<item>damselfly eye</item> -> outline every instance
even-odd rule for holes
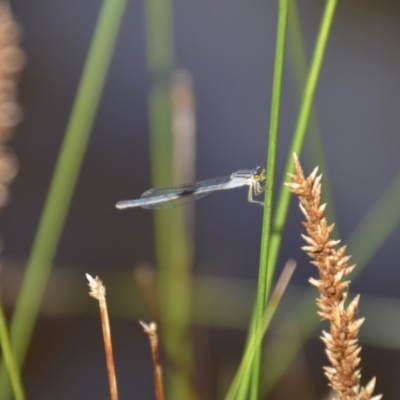
[[[265,168],[261,166],[257,166],[255,170],[257,175],[261,176],[265,176]]]

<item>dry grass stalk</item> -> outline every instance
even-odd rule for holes
[[[25,57],[23,52],[18,46],[20,38],[20,27],[14,20],[9,7],[3,1],[0,4],[0,208],[2,208],[7,204],[9,190],[8,187],[18,171],[18,163],[13,151],[7,146],[6,142],[10,139],[13,129],[21,119],[21,114],[20,109],[16,101],[16,93],[19,74],[25,63]]]
[[[330,321],[330,333],[322,331],[322,339],[326,346],[326,353],[332,366],[324,368],[329,384],[338,394],[340,400],[379,400],[382,395],[372,396],[375,385],[375,377],[363,388],[360,384],[361,375],[359,354],[361,349],[358,343],[358,333],[364,319],[356,319],[359,300],[357,295],[346,307],[345,303],[350,282],[341,280],[354,269],[355,265],[349,266],[350,256],[345,256],[346,246],[336,249],[340,241],[331,239],[331,234],[334,228],[334,224],[328,225],[324,212],[326,204],[320,204],[321,198],[321,175],[317,176],[318,168],[314,170],[308,178],[304,177],[302,169],[296,155],[294,154],[295,174],[290,174],[292,182],[286,184],[292,193],[298,196],[300,203],[300,208],[306,219],[303,223],[308,235],[302,235],[307,244],[302,249],[313,259],[312,264],[318,268],[320,279],[310,278],[310,283],[318,288],[320,294],[317,303],[320,310],[318,314],[324,319]]]
[[[94,278],[87,273],[86,276],[89,282],[90,291],[89,294],[93,297],[99,301],[100,310],[103,334],[103,337],[105,348],[106,359],[108,375],[110,391],[110,396],[111,400],[118,400],[118,394],[113,354],[111,336],[108,313],[107,308],[105,297],[105,288],[102,282],[98,277]]]
[[[145,332],[149,337],[152,354],[153,366],[154,375],[155,383],[155,388],[156,400],[164,400],[164,394],[162,372],[162,367],[160,362],[159,349],[159,342],[157,332],[157,326],[155,322],[150,322],[152,323],[147,324],[141,321],[140,322]]]

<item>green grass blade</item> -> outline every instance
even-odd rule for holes
[[[25,396],[18,367],[17,367],[11,347],[6,320],[2,304],[0,302],[0,336],[1,348],[5,365],[7,369],[10,379],[12,388],[14,395],[15,400],[24,400]]]
[[[353,256],[353,260],[357,263],[357,267],[351,276],[354,277],[360,273],[362,269],[378,250],[389,236],[400,223],[400,209],[399,205],[400,191],[400,170],[389,186],[357,225],[348,240],[349,251]]]
[[[192,256],[186,233],[184,208],[154,211],[155,240],[160,309],[164,348],[168,359],[175,368],[166,368],[166,373],[168,393],[167,397],[173,399],[195,399],[195,394],[191,386],[193,366],[190,329],[191,321],[191,304],[190,269]],[[149,123],[150,127],[152,183],[154,187],[169,186],[174,183],[172,152],[172,122],[171,81],[174,65],[173,12],[171,1],[165,0],[147,0],[145,4],[146,32],[146,51],[147,67],[150,78],[149,105]]]
[[[267,330],[279,304],[283,294],[285,291],[288,283],[295,269],[295,264],[293,261],[289,261],[286,266],[276,286],[276,288],[265,308],[261,323],[257,329],[256,333],[255,333],[253,342],[247,347],[237,372],[234,378],[227,394],[224,400],[233,400],[236,398],[240,399],[240,396],[247,394],[241,389],[243,379],[246,379],[247,371],[251,369],[252,362],[256,354],[257,350],[260,346],[264,335]]]
[[[286,166],[286,172],[293,172],[292,156],[293,152],[300,153],[302,148],[315,91],[319,76],[334,15],[337,4],[337,0],[327,0],[319,32],[306,83],[304,88],[302,101],[293,139]],[[270,244],[268,265],[271,266],[268,270],[267,283],[267,296],[270,290],[271,280],[274,273],[274,269],[278,255],[281,241],[281,235],[284,227],[289,206],[290,193],[286,188],[281,188],[277,204],[277,209],[273,227]]]
[[[288,9],[289,0],[280,0],[278,4],[278,17],[275,60],[273,82],[268,148],[268,153],[266,163],[266,177],[268,185],[265,195],[261,244],[259,272],[254,328],[254,332],[258,332],[261,325],[267,298],[267,288],[271,285],[266,279],[272,279],[272,275],[267,272],[268,266],[268,250],[270,239],[275,176],[277,147],[281,97],[283,74],[285,43]],[[258,399],[260,369],[261,363],[261,346],[257,345],[255,349],[255,353],[252,369],[250,398],[254,400]],[[251,337],[249,343],[255,343]]]
[[[292,157],[293,152],[300,153],[304,140],[315,92],[330,31],[337,3],[337,0],[327,0],[311,64],[309,73],[304,87],[302,100],[293,139],[286,166],[286,172],[293,172]],[[266,277],[265,298],[268,298],[275,269],[281,241],[281,236],[286,220],[287,213],[289,206],[290,194],[288,190],[281,188],[277,204],[277,209],[268,249],[268,268],[266,272]],[[253,399],[257,398],[255,393],[252,392]],[[255,362],[260,361],[255,358]],[[257,302],[256,307],[259,307]]]
[[[11,343],[18,365],[22,365],[24,360],[29,343],[39,311],[53,261],[63,228],[92,127],[100,99],[127,0],[105,0],[101,9],[94,35],[79,86],[49,191],[29,259],[20,294],[17,301],[11,325]],[[0,398],[4,399],[8,397],[9,389],[6,371],[3,364],[0,373]]]
[[[290,0],[288,20],[288,53],[290,61],[288,64],[294,87],[295,96],[300,104],[301,96],[307,76],[308,63],[307,61],[303,35],[300,20],[299,13],[296,0]],[[326,211],[328,220],[336,221],[331,185],[330,185],[328,172],[325,163],[323,145],[321,139],[321,133],[320,126],[314,106],[312,104],[311,108],[308,127],[305,144],[305,152],[307,164],[311,166],[319,166],[319,170],[324,176],[324,184],[323,203],[330,204]],[[337,230],[337,225],[335,225],[335,236],[340,236]]]

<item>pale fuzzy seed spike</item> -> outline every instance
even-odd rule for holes
[[[325,346],[329,346],[331,342],[327,338],[321,337],[320,337],[323,342],[325,345]]]
[[[311,193],[313,197],[313,207],[319,207],[321,196],[321,186],[322,185],[318,184],[316,186],[314,182],[311,192]]]
[[[352,256],[351,255],[343,256],[345,255],[341,256],[338,262],[339,265],[343,265],[347,263],[348,263],[348,262],[351,258]]]
[[[316,313],[320,316],[321,320],[323,320],[330,321],[331,317],[331,314],[328,312],[319,311]]]
[[[297,177],[304,178],[303,170],[302,170],[301,166],[297,157],[297,155],[295,155],[293,156],[294,160],[294,165]]]
[[[315,279],[311,277],[312,278],[308,278],[310,279],[308,280],[310,284],[318,288],[320,287],[320,281]]]
[[[316,166],[309,176],[308,179],[317,181],[319,177],[321,177],[321,175],[318,177],[316,178],[318,171],[319,168],[317,167]]]
[[[299,202],[299,207],[301,211],[306,218],[308,218],[308,213],[304,206],[300,203]]]
[[[296,179],[296,175],[292,173],[288,172],[290,173],[287,173],[287,176],[291,179],[293,180]]]
[[[302,170],[301,166],[300,165],[298,157],[296,153],[293,153],[293,155],[294,165],[296,169]]]
[[[352,353],[348,355],[348,358],[351,359],[357,359],[357,358],[361,361],[357,356],[358,356],[361,351],[361,347],[357,347]]]
[[[313,191],[312,189],[313,194],[318,195],[320,195],[319,194],[321,190],[321,185],[322,173],[315,178],[313,186]],[[315,171],[318,172],[318,167],[315,168],[313,172]]]
[[[284,185],[288,187],[291,191],[295,191],[300,188],[301,188],[301,185],[295,182],[285,182]]]
[[[310,265],[311,264],[317,267],[318,269],[319,267],[319,262],[317,261],[310,261]]]
[[[346,251],[347,247],[347,245],[344,245],[338,249],[336,253],[337,258],[342,258]]]
[[[347,345],[345,350],[345,354],[350,355],[348,354],[352,354],[358,349],[362,347],[357,345],[358,344],[354,344],[352,345]],[[347,344],[347,341],[346,342]]]
[[[336,283],[340,282],[344,275],[344,270],[342,270],[338,272],[334,275],[334,280]]]
[[[144,321],[139,321],[139,323],[142,327],[145,333],[149,334],[150,333],[154,333],[156,331],[156,327],[157,327],[155,322],[153,321],[149,323],[145,323]]]
[[[327,366],[323,366],[323,371],[324,369],[325,373],[332,375],[335,375],[336,373],[336,369],[332,368],[334,367]]]
[[[378,395],[371,397],[371,399],[369,400],[378,400],[382,399],[383,395],[381,394],[379,395]]]
[[[321,339],[325,344],[327,356],[332,366],[323,369],[329,380],[329,385],[337,391],[341,400],[370,400],[374,387],[366,389],[360,388],[361,375],[359,354],[362,348],[358,344],[358,332],[365,318],[354,320],[358,309],[359,296],[351,300],[346,308],[345,301],[350,281],[341,282],[344,277],[352,272],[354,266],[348,266],[350,256],[345,255],[346,245],[336,250],[341,241],[331,239],[331,235],[334,229],[334,224],[329,226],[325,216],[326,204],[321,204],[321,183],[322,175],[317,173],[319,168],[315,168],[311,174],[305,178],[300,164],[296,155],[293,155],[296,172],[296,176],[292,178],[294,183],[298,184],[298,188],[291,191],[299,197],[300,207],[306,221],[302,223],[306,230],[306,235],[301,235],[307,244],[301,248],[313,259],[312,264],[318,268],[319,280],[311,278],[309,282],[320,290],[320,296],[317,300],[318,309],[318,315],[330,323],[330,333],[323,332]],[[375,396],[375,400],[377,400],[382,396]]]
[[[327,230],[331,233],[332,233],[334,229],[336,224],[334,223],[330,224],[327,228]]]
[[[345,269],[345,276],[347,276],[352,273],[356,266],[356,264],[354,264],[350,266]]]
[[[307,246],[302,246],[301,249],[306,252],[311,254],[309,254],[309,256],[313,256],[312,254],[316,252],[317,252],[317,249],[315,247]]]
[[[358,294],[350,303],[346,309],[346,313],[349,313],[353,315],[357,312],[358,308],[359,301],[360,299],[360,295]]]
[[[313,201],[315,205],[319,205],[320,204],[321,184],[320,179],[321,181],[322,175],[320,175],[311,181],[312,183],[311,193],[314,197]]]
[[[371,396],[375,388],[376,380],[376,379],[374,376],[368,383],[365,387],[364,390]]]
[[[354,332],[358,332],[362,324],[364,323],[365,319],[364,317],[355,321],[349,325],[349,329],[348,327],[350,333]]]
[[[332,335],[328,332],[324,330],[322,330],[322,333],[323,337],[329,340],[332,340]]]
[[[338,361],[329,350],[326,349],[325,352],[330,362],[334,367],[338,365],[339,363]]]
[[[90,274],[86,273],[85,274],[85,275],[89,283],[89,285],[94,285],[96,281],[95,280]]]
[[[355,370],[359,365],[361,360],[358,356],[355,360],[354,359],[351,365],[351,368]],[[359,368],[357,371],[356,369],[356,373],[357,377],[361,378],[361,372]]]
[[[330,240],[327,244],[327,246],[332,247],[337,247],[335,246],[341,242],[341,240],[340,240]]]
[[[327,205],[327,203],[322,203],[324,204],[320,205],[318,210],[322,213],[324,213]]]
[[[317,242],[310,237],[306,235],[302,234],[301,233],[301,237],[309,244],[313,246],[317,246]]]
[[[101,280],[100,280],[98,276],[97,275],[94,279],[91,275],[87,274],[86,273],[86,277],[88,280],[88,284],[90,289],[89,294],[91,296],[99,300],[100,298],[105,296],[105,288]]]
[[[342,291],[347,290],[351,282],[352,281],[344,281],[337,285],[336,291],[338,292]]]

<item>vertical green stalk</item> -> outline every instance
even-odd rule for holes
[[[278,18],[274,72],[269,135],[268,146],[268,154],[266,162],[267,169],[266,176],[268,185],[265,195],[265,202],[263,218],[260,261],[254,328],[254,333],[258,332],[261,325],[269,288],[271,285],[272,274],[267,270],[272,268],[268,263],[268,251],[271,227],[276,160],[279,120],[284,58],[285,41],[289,0],[280,0],[278,3]],[[250,398],[254,400],[258,399],[260,369],[261,363],[261,347],[258,343],[255,350],[255,354],[253,362]]]
[[[307,71],[308,65],[299,14],[296,0],[290,0],[288,20],[288,53],[290,57],[289,67],[292,77],[295,95],[300,105],[302,92],[307,76]],[[330,205],[325,211],[329,220],[336,221],[333,204],[333,198],[326,166],[325,163],[323,145],[321,141],[321,132],[315,108],[312,106],[311,108],[307,133],[305,151],[308,153],[306,159],[309,160],[309,165],[315,166],[318,165],[320,171],[324,176],[324,183],[323,202]],[[337,232],[337,225],[335,225],[335,235],[339,236]]]
[[[301,151],[313,102],[315,91],[319,76],[325,51],[333,20],[337,4],[337,0],[326,0],[326,3],[312,59],[308,76],[305,85],[299,114],[293,139],[286,166],[286,172],[293,172],[292,156],[293,152],[299,154]],[[286,220],[289,205],[290,193],[287,189],[281,189],[278,200],[276,213],[273,230],[270,243],[268,265],[271,267],[268,269],[267,290],[267,296],[270,290],[270,283],[273,275],[281,241],[281,236]]]
[[[247,371],[251,369],[251,364],[256,350],[260,345],[279,304],[294,271],[296,265],[294,261],[289,261],[285,267],[276,285],[276,287],[267,304],[264,312],[262,322],[253,337],[253,341],[251,345],[246,347],[245,353],[242,359],[239,367],[232,382],[227,394],[224,400],[247,399],[247,393],[240,388],[244,386],[242,383],[247,373]]]
[[[29,259],[20,294],[17,301],[10,329],[12,347],[19,367],[23,364],[29,343],[40,308],[41,303],[65,221],[85,152],[103,88],[127,0],[105,0],[102,6],[73,107],[49,191]],[[9,397],[9,384],[6,370],[3,363],[0,372],[0,398],[5,399]]]
[[[189,267],[191,258],[187,241],[186,243],[184,213],[182,209],[159,210],[154,213],[156,254],[157,259],[161,321],[163,332],[163,340],[166,353],[174,368],[167,370],[168,397],[176,399],[194,399],[195,395],[191,386],[192,361],[189,329],[191,312]],[[172,111],[170,82],[174,66],[173,25],[172,17],[173,13],[171,1],[167,0],[146,0],[145,5],[146,27],[146,47],[147,67],[150,78],[149,103],[149,116],[151,136],[151,155],[153,186],[157,187],[171,185],[173,181],[172,142]]]
[[[24,400],[25,396],[18,367],[17,367],[11,347],[7,326],[6,320],[2,304],[0,302],[0,336],[1,348],[5,365],[7,369],[9,375],[14,396],[16,400]]]
[[[310,69],[304,89],[299,115],[297,121],[293,139],[286,166],[286,172],[293,172],[292,153],[300,154],[302,147],[307,127],[309,117],[319,76],[334,15],[337,4],[337,0],[327,0],[315,48],[310,67]],[[286,220],[287,213],[289,206],[290,192],[283,188],[280,191],[271,239],[268,263],[269,266],[267,280],[267,297],[270,291],[271,280],[273,276],[281,240],[281,236]]]

